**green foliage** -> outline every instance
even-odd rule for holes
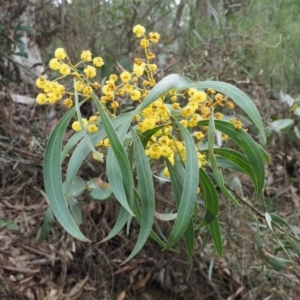
[[[37,86],[45,91],[36,97],[39,104],[54,103],[60,100],[65,93],[74,99],[75,107],[71,108],[73,101],[70,97],[64,103],[69,109],[58,123],[49,140],[45,154],[44,175],[46,193],[54,215],[67,232],[81,241],[89,241],[77,227],[84,221],[76,196],[87,190],[91,196],[99,200],[107,199],[118,201],[121,207],[118,219],[111,231],[102,243],[114,237],[126,226],[129,233],[132,220],[136,220],[141,227],[135,246],[125,262],[131,259],[143,248],[149,237],[156,241],[164,250],[176,251],[176,244],[183,239],[185,243],[188,257],[192,257],[194,249],[195,235],[201,229],[207,227],[217,252],[221,256],[223,252],[222,236],[219,219],[219,192],[234,205],[247,205],[261,217],[260,213],[233,190],[227,182],[227,178],[223,175],[226,168],[247,175],[253,184],[258,202],[263,194],[265,178],[265,163],[269,162],[268,154],[243,127],[240,121],[220,112],[225,107],[228,111],[236,106],[250,118],[249,124],[255,125],[263,141],[266,141],[265,129],[257,108],[248,96],[238,88],[228,83],[209,80],[196,83],[184,76],[175,74],[167,75],[157,83],[154,76],[157,66],[150,61],[152,53],[147,51],[151,42],[157,44],[160,34],[152,32],[146,35],[144,26],[136,25],[133,31],[140,40],[140,46],[145,53],[146,61],[136,57],[131,68],[129,61],[122,60],[122,75],[109,74],[111,59],[104,59],[104,64],[108,63],[108,69],[102,69],[102,87],[102,97],[98,96],[96,92],[100,85],[92,80],[96,75],[96,65],[89,50],[82,52],[79,64],[73,64],[65,49],[60,48],[55,51],[55,57],[50,62],[50,68],[61,73],[60,80],[72,74],[75,78],[72,92],[66,91],[65,87],[55,81],[48,81],[42,76],[37,79]],[[106,191],[93,179],[86,183],[76,176],[78,171],[90,153],[101,163],[106,162],[106,168],[108,185]],[[161,177],[162,172],[172,188],[175,212],[161,214],[156,211],[155,186],[156,182],[154,178]],[[170,232],[160,236],[152,229],[156,218],[170,223],[171,227]],[[82,117],[81,105],[90,100],[98,113],[87,120]],[[266,212],[265,221],[274,237],[273,225],[278,228],[278,219]],[[63,148],[64,137],[73,116],[76,120],[72,125],[72,130],[76,131]],[[65,176],[61,172],[61,164],[72,151]],[[154,160],[165,165],[165,169],[157,174],[153,170]],[[294,234],[290,234],[289,246],[299,251]],[[236,177],[232,184],[242,194],[241,181]],[[218,133],[223,140],[228,140],[223,147],[215,141]],[[276,234],[276,239],[285,251],[285,245]],[[205,207],[200,211],[197,203],[202,200]],[[258,247],[263,255],[267,256],[263,250],[258,239]],[[169,143],[166,148],[161,140]],[[119,113],[120,103],[124,104]],[[93,67],[87,64],[94,63]],[[270,264],[269,259],[264,260]]]
[[[6,228],[10,230],[15,230],[13,231],[19,230],[19,227],[17,223],[13,221],[9,220],[6,220],[0,219],[0,229],[2,228]]]
[[[110,237],[118,233],[134,215],[141,226],[139,238],[128,260],[135,256],[151,235],[155,240],[160,239],[152,230],[155,212],[154,183],[152,177],[152,173],[148,159],[145,155],[143,141],[133,127],[129,128],[132,118],[157,99],[164,96],[169,90],[196,87],[189,80],[177,75],[170,75],[163,79],[153,88],[144,101],[139,105],[131,113],[111,119],[96,96],[92,96],[99,113],[102,123],[99,131],[95,134],[80,135],[82,142],[76,145],[69,164],[64,192],[61,177],[61,162],[53,157],[59,157],[62,151],[62,139],[68,123],[76,111],[76,107],[69,110],[60,121],[50,138],[45,155],[44,174],[46,191],[53,213],[65,229],[72,235],[82,240],[87,240],[80,232],[74,220],[74,212],[68,210],[66,203],[70,203],[65,195],[77,195],[77,191],[73,189],[72,184],[79,166],[70,169],[71,164],[81,153],[80,165],[91,150],[87,145],[86,138],[93,146],[101,138],[107,135],[111,144],[107,160],[108,174],[111,190],[123,208]],[[193,248],[194,228],[198,229],[208,225],[216,248],[219,254],[222,255],[222,242],[218,219],[218,197],[214,185],[205,170],[212,168],[216,182],[226,196],[237,203],[234,197],[225,186],[223,177],[215,158],[214,147],[214,138],[215,126],[220,131],[228,135],[242,150],[243,154],[229,150],[216,152],[218,154],[231,155],[231,161],[252,179],[259,198],[263,190],[264,162],[260,149],[248,133],[243,130],[235,129],[234,125],[228,122],[216,120],[206,121],[200,121],[198,126],[209,126],[209,160],[211,164],[199,170],[194,142],[188,130],[174,119],[174,124],[180,132],[186,148],[186,162],[184,163],[179,159],[174,166],[168,163],[177,209],[177,214],[166,244],[159,242],[166,249],[171,249],[183,236],[187,245],[189,256],[192,256]],[[200,176],[200,188],[203,192],[202,196],[206,204],[204,219],[193,224],[192,220],[197,220],[197,216],[194,216],[194,209],[196,202]],[[249,100],[244,94],[233,94],[232,99],[242,106]],[[255,106],[247,106],[247,113],[255,120],[261,120]],[[222,91],[224,83],[210,82],[206,85],[214,84],[215,89]],[[79,134],[75,133],[71,139],[75,145],[78,140]],[[135,167],[138,180],[137,187],[134,183]],[[126,150],[132,142],[134,152]],[[82,185],[78,182],[74,185],[77,189]],[[263,127],[259,127],[263,136]],[[86,150],[83,151],[83,142]],[[240,92],[237,88],[231,88]],[[68,143],[67,148],[71,149]],[[152,137],[148,135],[148,140]],[[76,152],[80,148],[80,152]]]

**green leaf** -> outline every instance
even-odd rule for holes
[[[209,159],[215,179],[218,186],[221,190],[224,195],[233,202],[233,203],[238,204],[238,203],[234,197],[228,189],[226,188],[221,170],[218,168],[216,158],[214,152],[215,131],[215,123],[214,118],[212,112],[209,122],[209,124],[206,120],[205,124],[208,124],[208,145],[209,155]],[[199,125],[202,125],[202,120]]]
[[[172,89],[176,89],[177,90],[184,86],[186,86],[189,82],[190,84],[190,80],[181,75],[175,74],[170,74],[157,83],[146,97],[140,107],[138,111],[140,112],[149,105],[158,99],[166,93]]]
[[[67,170],[65,183],[66,185],[66,194],[70,188],[72,182],[84,160],[89,154],[90,152],[90,147],[86,144],[84,139],[82,139],[78,145],[76,147],[69,161]],[[99,141],[104,139],[106,136],[106,134],[102,124],[98,128],[98,132],[90,135],[91,143],[95,146]],[[128,118],[128,114],[124,114],[118,116],[112,120],[113,128],[117,128],[122,125],[124,121]],[[83,138],[83,133],[82,136]]]
[[[203,219],[201,223],[197,226],[197,230],[212,222],[217,216],[218,210],[218,196],[215,188],[212,181],[206,173],[201,167],[199,170],[200,185],[201,189],[203,192],[203,197],[205,205],[205,214]]]
[[[286,235],[287,240],[288,240],[295,252],[300,259],[300,248],[299,246],[290,236]]]
[[[236,166],[234,169],[241,172],[249,176],[253,183],[257,190],[260,187],[256,186],[257,182],[256,177],[249,163],[249,161],[246,156],[241,153],[238,152],[230,149],[215,149],[215,153],[222,156],[222,157],[227,159]]]
[[[223,148],[218,148],[216,149],[215,150],[215,154],[219,155],[227,159],[238,167],[242,170],[242,173],[249,174],[253,174],[252,169],[246,156],[241,153],[231,149]]]
[[[140,203],[141,201],[141,200],[137,191],[135,189],[135,193],[136,197],[135,198],[137,201],[135,201],[134,202],[133,206],[133,210],[135,214],[137,220],[141,225],[141,220],[142,214],[141,209],[138,203],[139,200]],[[166,243],[161,240],[156,233],[152,230],[150,234],[150,237],[161,246],[165,249]],[[180,252],[171,248],[167,250],[175,253],[179,253]]]
[[[253,178],[256,192],[257,199],[262,194],[264,186],[265,174],[264,166],[264,162],[262,154],[262,148],[259,148],[257,144],[248,133],[243,130],[236,129],[233,124],[220,120],[215,120],[214,122],[216,129],[226,134],[239,146],[246,156],[253,171],[253,174],[251,178]],[[207,120],[201,121],[199,123],[200,126],[207,126],[208,122]]]
[[[55,219],[52,211],[50,207],[48,207],[46,211],[41,229],[37,242],[39,244],[40,244],[47,238],[50,233],[54,223]]]
[[[168,168],[170,175],[172,187],[174,194],[177,208],[179,208],[181,199],[182,191],[182,187],[184,183],[184,178],[182,175],[184,172],[184,170],[180,160],[177,160],[177,162],[174,167],[171,163],[170,163],[168,159],[165,159],[165,162]],[[188,255],[188,258],[191,259],[193,255],[195,238],[194,232],[194,228],[193,223],[191,218],[189,225],[184,233],[184,238],[187,251]],[[176,219],[179,213],[176,213]]]
[[[133,128],[131,128],[131,132],[133,141],[133,146],[136,166],[138,178],[139,191],[141,202],[141,221],[140,226],[141,226],[137,242],[134,248],[128,258],[124,262],[124,263],[128,261],[134,257],[142,248],[148,239],[151,232],[154,218],[155,206],[155,199],[154,188],[151,169],[149,164],[148,159],[145,153],[144,148],[137,134]]]
[[[86,188],[86,184],[84,180],[80,177],[75,177],[68,192],[66,195],[71,198],[76,197],[80,195],[84,192]]]
[[[107,155],[106,169],[108,181],[110,185],[110,188],[116,198],[122,206],[123,207],[127,210],[129,214],[133,215],[132,209],[129,206],[123,182],[122,175],[117,159],[111,148],[109,148]]]
[[[236,164],[232,162],[226,158],[218,155],[216,155],[216,160],[218,167],[225,169],[229,169],[234,170],[238,172],[243,173],[246,175],[248,174],[241,168]]]
[[[100,200],[108,200],[110,199],[112,195],[112,191],[111,190],[110,185],[102,181],[101,179],[97,178],[93,178],[87,183],[87,187],[90,194],[93,199]]]
[[[126,193],[129,206],[132,205],[134,196],[134,189],[133,176],[130,164],[126,154],[125,150],[121,141],[124,138],[121,135],[121,140],[120,139],[105,111],[101,104],[99,106],[99,113],[106,133],[111,145],[111,147],[115,155],[121,170],[122,178]],[[95,102],[99,102],[95,95],[93,93],[92,97]],[[113,193],[115,191],[112,189]]]
[[[81,131],[77,132],[75,132],[68,140],[66,145],[65,145],[61,154],[61,162],[63,162],[63,161],[66,157],[70,151],[83,137],[83,132]]]
[[[239,105],[242,110],[246,113],[259,130],[265,142],[266,142],[266,138],[264,126],[262,120],[258,111],[255,105],[251,99],[241,90],[235,86],[228,83],[215,81],[203,81],[201,82],[192,84],[189,86],[190,88],[194,87],[195,88],[202,89],[211,88],[224,94],[230,97],[233,101]]]
[[[152,136],[154,134],[158,131],[166,126],[167,125],[161,125],[163,126],[158,126],[152,129],[151,129],[139,134],[143,147],[146,148],[147,144],[149,140]]]
[[[269,213],[270,216],[272,220],[272,222],[288,227],[295,236],[297,236],[296,232],[293,229],[283,218],[273,213]]]
[[[216,218],[211,222],[209,223],[209,227],[210,231],[213,241],[215,247],[219,256],[221,257],[223,252],[222,238],[220,229],[219,224],[218,218]]]
[[[0,229],[5,227],[7,225],[7,221],[2,219],[0,219]]]
[[[131,215],[129,214],[127,210],[125,210],[122,206],[117,220],[117,221],[114,226],[109,233],[101,242],[101,243],[107,241],[117,235],[123,228],[128,220],[128,219]]]
[[[61,176],[61,163],[60,159],[56,159],[61,157],[62,145],[63,137],[69,122],[74,114],[76,108],[72,108],[60,119],[51,136],[48,142],[45,152],[45,157],[43,169],[44,182],[45,186],[46,194],[53,212],[56,218],[66,231],[76,238],[83,241],[89,241],[81,232],[77,226],[67,206],[67,201],[64,194]]]
[[[185,167],[184,176],[183,188],[179,205],[178,210],[178,215],[169,237],[166,247],[166,249],[171,247],[178,242],[186,230],[192,218],[193,212],[197,197],[197,192],[199,181],[199,175],[198,158],[193,139],[188,131],[177,121],[175,121],[180,131],[184,141],[186,149],[186,163]]]
[[[6,225],[7,229],[16,231],[19,230],[19,227],[17,223],[13,221],[8,221]]]
[[[90,136],[94,134],[89,134],[88,135],[87,130],[84,126],[82,120],[80,108],[78,97],[78,93],[76,89],[74,88],[75,92],[74,94],[75,104],[76,111],[78,119],[80,126],[82,129],[81,131],[83,135],[85,142],[88,146],[93,154],[97,157],[99,161],[103,162],[103,159],[95,148],[95,147],[91,141]],[[76,82],[76,81],[74,78],[74,86],[75,88]]]
[[[70,211],[77,225],[81,225],[82,223],[82,212],[78,202],[75,198],[70,198],[69,203]]]
[[[159,213],[155,211],[155,212],[154,216],[160,220],[163,221],[167,221],[165,222],[171,221],[175,219],[176,219],[177,215],[177,213]]]
[[[269,253],[263,248],[261,238],[259,228],[257,223],[256,238],[256,243],[258,250],[259,254],[261,258],[264,262],[272,267],[277,270],[285,270],[290,266],[293,264],[292,261],[284,259],[279,258],[274,256]],[[283,249],[285,249],[284,247],[283,245]]]
[[[273,128],[271,129],[277,133],[281,133],[282,132],[290,129],[293,125],[294,124],[294,120],[292,119],[278,119],[280,120],[276,120],[270,123],[270,127]]]

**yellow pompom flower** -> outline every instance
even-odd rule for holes
[[[160,151],[160,147],[159,145],[155,143],[156,144],[151,145],[147,152],[150,157],[150,158],[155,159],[159,159],[161,155]]]
[[[36,98],[36,102],[40,105],[43,105],[47,103],[47,99],[46,94],[42,93],[39,93]]]
[[[65,99],[63,105],[64,103],[64,106],[68,107],[66,108],[71,108],[73,106],[73,102],[71,98],[66,98],[68,99]]]
[[[156,71],[157,69],[157,65],[155,64],[150,64],[148,65],[150,70],[152,71]]]
[[[192,97],[197,93],[197,89],[193,88],[192,88],[188,90],[188,94],[191,98]]]
[[[89,121],[91,123],[96,123],[98,121],[99,117],[97,116],[90,116]]]
[[[83,95],[88,96],[90,96],[93,92],[93,90],[91,86],[86,85],[82,90]]]
[[[128,93],[129,93],[133,90],[133,86],[129,84],[127,84],[124,86],[124,90]]]
[[[60,100],[62,98],[61,94],[57,94],[52,92],[50,93],[48,93],[47,96],[47,101],[51,104],[53,104]]]
[[[143,65],[137,66],[139,65],[135,65],[134,64],[133,71],[136,75],[137,76],[139,77],[143,75],[144,71],[144,67],[145,68]]]
[[[240,121],[236,121],[235,125],[234,123],[236,129],[241,129],[242,127],[242,122]]]
[[[97,67],[102,67],[104,64],[104,62],[102,58],[100,57],[95,57],[93,60],[93,64]]]
[[[98,154],[97,156],[94,152],[93,155],[93,159],[99,161],[103,161],[104,154],[98,151],[97,154]]]
[[[58,70],[59,69],[61,64],[60,63],[56,58],[54,58],[50,60],[49,65],[50,69],[54,70]]]
[[[216,112],[214,116],[217,117],[215,118],[219,120],[223,119],[223,114],[218,112],[217,113]]]
[[[183,127],[187,128],[188,126],[188,121],[186,120],[181,120],[180,123]]]
[[[189,105],[185,107],[184,107],[181,112],[181,115],[185,118],[189,117],[190,116],[195,113],[195,112],[197,108],[194,106]]]
[[[98,132],[98,127],[96,125],[92,124],[90,124],[89,126],[88,124],[87,130],[89,133],[93,133]]]
[[[156,32],[151,32],[149,33],[149,37],[151,41],[151,42],[156,43],[158,42],[160,38],[160,34]]]
[[[207,91],[208,94],[212,95],[216,93],[216,91],[211,88],[208,88]]]
[[[74,121],[72,124],[72,129],[77,132],[78,131],[82,130],[81,129],[81,127],[79,121]]]
[[[195,134],[194,135],[197,140],[200,140],[204,138],[204,134],[202,132],[198,131],[197,131],[193,133]]]
[[[82,123],[85,128],[88,124],[88,120],[85,118],[80,119],[82,120]]]
[[[39,76],[41,77],[38,77],[36,81],[36,85],[37,87],[42,89],[44,88],[47,81],[44,76]]]
[[[88,50],[84,50],[86,51],[82,51],[81,55],[81,59],[85,61],[91,61],[92,59],[92,55],[90,51]]]
[[[215,95],[215,100],[218,102],[222,102],[222,101],[224,98],[222,94],[218,93]]]
[[[135,101],[139,100],[141,96],[141,92],[139,90],[135,89],[130,92],[130,96],[133,101]]]
[[[83,71],[86,75],[87,77],[92,78],[96,76],[96,70],[95,68],[91,66],[87,66]]]
[[[166,177],[170,177],[170,175],[169,171],[167,167],[165,167],[163,171],[163,175]]]
[[[148,52],[147,55],[147,59],[150,60],[154,59],[155,58],[155,54],[151,52]]]
[[[161,156],[168,157],[169,157],[174,153],[170,147],[166,145],[162,145],[160,148],[160,150]]]
[[[176,110],[180,109],[180,104],[179,103],[175,103],[173,104],[172,105],[172,109]]]
[[[149,41],[146,39],[142,39],[140,42],[140,46],[142,49],[146,49],[149,48]]]
[[[79,81],[77,81],[75,85],[75,87],[76,91],[81,92],[84,87],[84,86],[83,82]]]
[[[143,36],[145,32],[146,31],[144,27],[138,24],[139,25],[134,26],[133,31],[133,32],[136,36],[137,37],[139,38]]]
[[[201,91],[197,91],[194,96],[195,99],[199,102],[204,102],[206,100],[207,96],[207,94],[205,92]]]
[[[68,75],[71,71],[70,67],[66,64],[61,64],[59,68],[59,72],[63,75]]]
[[[66,52],[64,48],[58,48],[56,49],[54,54],[55,58],[62,60],[66,57]]]
[[[95,82],[94,81],[93,86],[96,90],[100,88],[100,86],[101,86],[99,82]]]
[[[109,76],[109,80],[114,81],[114,82],[118,80],[118,76],[116,74],[112,74]]]
[[[111,106],[115,111],[118,107],[119,109],[119,103],[117,101],[113,101],[111,104]]]
[[[108,138],[105,138],[103,141],[103,146],[105,147],[109,147],[110,146],[110,142]]]
[[[233,109],[234,107],[234,106],[233,102],[229,101],[228,100],[226,105],[229,109]]]
[[[120,78],[123,83],[128,83],[131,79],[131,74],[129,72],[125,71],[121,73]]]

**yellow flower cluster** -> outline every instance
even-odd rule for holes
[[[201,90],[193,88],[179,93],[175,90],[170,91],[147,107],[133,119],[133,124],[141,134],[152,129],[154,133],[148,142],[145,151],[150,160],[162,159],[165,163],[167,159],[171,164],[175,164],[175,156],[179,155],[184,162],[186,158],[186,149],[180,135],[174,118],[178,119],[183,126],[188,129],[195,141],[195,146],[207,136],[206,128],[199,126],[199,121],[209,119],[212,113],[217,120],[221,120],[224,116],[219,110],[225,107],[232,110],[235,106],[226,96],[211,89]],[[124,70],[120,75],[112,74],[107,78],[101,90],[103,95],[98,99],[114,117],[121,104],[129,101],[142,102],[156,83],[155,76],[158,66],[152,62],[156,55],[149,50],[152,43],[159,43],[160,35],[156,32],[150,32],[147,36],[144,26],[137,25],[133,28],[133,32],[140,41],[139,45],[144,53],[146,59],[134,58],[132,72]],[[37,79],[36,85],[45,91],[37,96],[38,104],[54,103],[60,100],[65,93],[68,97],[64,101],[64,105],[69,108],[73,105],[72,93],[66,92],[64,86],[60,85],[57,81],[69,75],[76,78],[75,90],[82,96],[89,97],[95,90],[100,88],[99,82],[90,82],[97,74],[96,68],[104,65],[102,57],[93,57],[90,51],[86,50],[81,53],[81,61],[75,65],[71,64],[66,52],[62,47],[55,50],[55,57],[48,63],[51,69],[59,71],[62,77],[54,81],[48,81],[42,76]],[[74,131],[86,130],[90,133],[98,132],[98,116],[92,116],[88,119],[82,118],[81,122],[77,121],[73,122],[72,127]],[[96,146],[99,155],[103,158],[105,149],[111,146],[107,138],[100,141]],[[206,156],[197,150],[199,168],[206,163]],[[242,128],[242,123],[234,119],[229,120],[238,129]],[[169,171],[165,165],[163,172],[164,176],[169,176]],[[79,64],[84,64],[83,71],[79,72],[78,68]],[[94,159],[99,160],[99,156],[93,155]],[[229,138],[223,134],[222,139]]]
[[[57,48],[54,53],[54,57],[49,62],[50,69],[59,72],[62,76],[53,81],[48,81],[44,76],[40,76],[36,81],[36,86],[44,91],[43,93],[39,93],[36,98],[37,103],[41,105],[48,104],[53,104],[62,99],[65,94],[68,97],[63,102],[66,107],[69,108],[73,107],[72,93],[66,91],[64,86],[57,82],[69,75],[75,76],[76,80],[76,90],[84,96],[89,97],[93,93],[94,89],[99,89],[101,85],[97,82],[91,83],[90,79],[95,77],[97,74],[96,67],[101,67],[105,64],[101,57],[96,57],[92,58],[92,53],[88,50],[82,51],[81,56],[81,61],[75,65],[72,64],[64,48]],[[82,74],[78,73],[78,65],[85,64]],[[86,64],[91,62],[93,66]]]

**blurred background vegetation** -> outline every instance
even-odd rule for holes
[[[91,50],[93,54],[102,56],[106,62],[101,75],[103,79],[112,72],[118,73],[122,68],[130,69],[133,58],[139,55],[131,27],[140,23],[149,31],[158,31],[162,38],[152,51],[156,53],[161,76],[176,72],[196,80],[214,79],[231,83],[238,86],[252,98],[259,109],[268,131],[268,142],[267,149],[272,159],[267,171],[265,205],[256,202],[256,207],[262,211],[268,209],[286,217],[290,223],[299,226],[300,169],[299,150],[299,116],[290,113],[288,103],[288,94],[295,99],[300,93],[300,57],[299,53],[300,37],[300,1],[296,0],[75,0],[16,0],[10,1],[0,0],[0,145],[1,155],[0,168],[2,172],[0,183],[1,220],[16,220],[25,233],[27,243],[36,248],[37,230],[44,217],[47,205],[43,197],[31,187],[43,188],[41,169],[44,145],[51,131],[51,124],[58,121],[62,108],[27,106],[11,100],[11,92],[34,97],[37,92],[33,84],[39,67],[45,66],[44,72],[51,78],[51,73],[47,65],[57,47],[65,47],[73,63],[77,61],[82,50]],[[77,244],[77,260],[71,261],[59,254],[74,245],[74,241],[63,236],[62,232],[56,228],[49,239],[49,249],[40,245],[37,251],[45,251],[49,257],[55,252],[64,265],[46,266],[43,273],[58,274],[48,281],[57,289],[72,290],[74,281],[81,282],[85,277],[78,270],[82,268],[83,259],[87,261],[90,278],[95,279],[94,283],[89,282],[91,289],[104,280],[102,299],[108,299],[115,290],[121,300],[122,290],[126,290],[128,299],[157,299],[158,295],[135,298],[134,293],[150,282],[154,292],[157,288],[153,283],[160,281],[160,298],[162,293],[161,268],[168,274],[168,263],[177,270],[171,269],[166,290],[180,299],[202,299],[202,295],[207,295],[206,299],[298,299],[300,279],[296,269],[287,274],[263,267],[258,254],[254,252],[256,220],[247,209],[237,210],[230,208],[223,218],[225,243],[224,259],[218,259],[209,244],[201,255],[201,246],[208,241],[200,240],[194,261],[188,266],[185,257],[178,258],[171,254],[162,253],[151,244],[141,255],[142,259],[129,265],[127,274],[119,265],[126,252],[132,246],[131,239],[137,234],[134,230],[130,237],[118,237],[101,252],[98,245],[88,246]],[[104,229],[95,230],[94,240],[101,240],[114,222],[116,213],[111,204],[98,206],[86,206],[87,232],[97,224],[96,217],[105,223]],[[3,295],[9,299],[22,299],[25,290],[16,290],[14,285],[4,282]],[[33,47],[38,47],[41,55],[31,66],[20,63],[18,57],[26,58]],[[66,274],[65,265],[75,279],[66,282],[64,286],[59,283]],[[191,298],[183,291],[185,283],[199,298]],[[38,286],[49,287],[37,274],[34,279]],[[272,250],[275,241],[270,237],[264,241]],[[165,189],[161,186],[158,191],[158,199],[164,198]],[[112,272],[101,271],[93,266],[101,264]],[[245,195],[251,200],[252,191],[247,192],[247,183],[242,181],[246,187]],[[0,273],[2,283],[11,275],[4,274]],[[45,299],[35,291],[36,298],[24,297],[26,299]],[[12,260],[3,261],[0,254],[1,265],[9,264]],[[44,205],[36,208],[33,199]],[[23,205],[21,210],[13,205],[19,202]],[[89,167],[95,172],[96,168],[88,161]],[[25,254],[23,247],[16,255]],[[93,250],[98,255],[97,259],[91,254]],[[101,218],[95,213],[95,208],[99,211]],[[198,282],[199,275],[202,279],[203,285]],[[163,299],[175,299],[166,295]],[[111,282],[115,276],[120,280]]]

